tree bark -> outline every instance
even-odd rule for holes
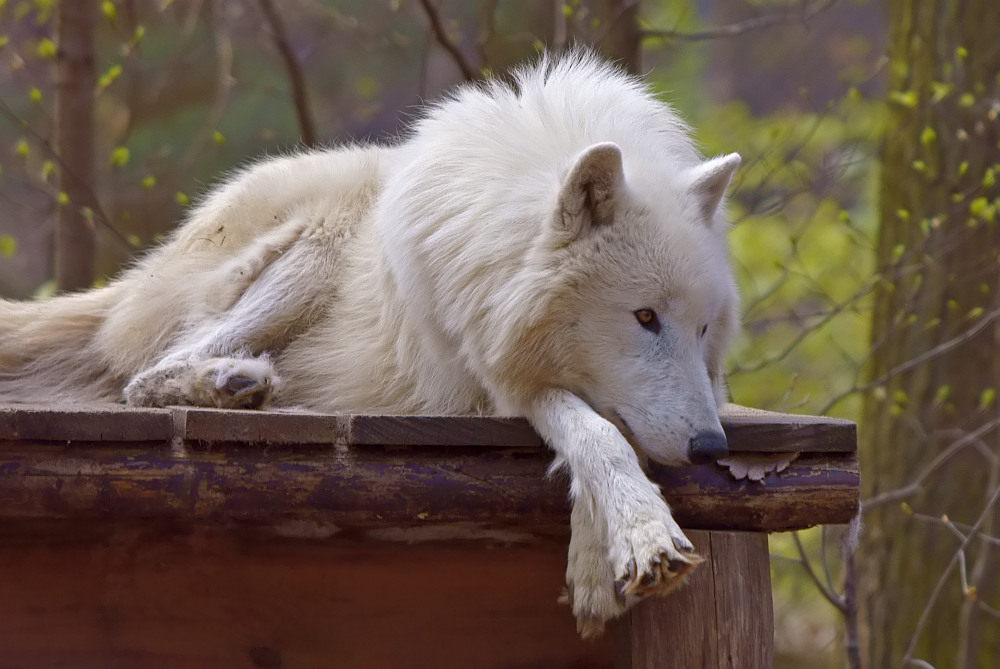
[[[866,397],[862,434],[863,497],[871,499],[921,482],[912,494],[869,507],[857,566],[866,663],[869,667],[899,667],[916,658],[940,667],[988,667],[1000,656],[1000,620],[984,613],[978,602],[1000,607],[998,548],[976,538],[968,541],[964,556],[973,593],[962,591],[957,554],[970,525],[990,534],[1000,520],[996,503],[991,505],[998,478],[997,402],[990,396],[1000,377],[997,352],[998,237],[994,220],[999,191],[996,180],[1000,155],[996,100],[1000,99],[1000,50],[996,37],[1000,6],[995,0],[890,0],[888,121],[883,149],[878,257],[883,280],[875,297],[870,375],[881,384]]]
[[[95,88],[95,65],[93,36],[97,3],[91,0],[62,0],[56,3],[55,15],[57,54],[55,68],[55,149],[58,159],[59,188],[68,200],[58,210],[55,240],[55,275],[58,291],[70,291],[89,288],[94,278],[95,233],[92,216],[87,215],[86,205],[93,200],[92,180],[94,171],[93,128],[93,96]]]

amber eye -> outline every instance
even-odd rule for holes
[[[653,309],[644,308],[634,312],[636,319],[642,327],[655,333],[659,333],[660,329],[660,323],[656,313]]]

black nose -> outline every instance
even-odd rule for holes
[[[689,440],[689,460],[695,464],[703,464],[713,462],[728,455],[728,444],[725,436],[722,432],[702,431]]]

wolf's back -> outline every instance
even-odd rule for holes
[[[119,401],[122,380],[109,369],[107,352],[103,350],[98,339],[103,322],[116,297],[116,286],[37,301],[18,301],[0,300],[0,402],[21,402],[44,403],[102,401]]]

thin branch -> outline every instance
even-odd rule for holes
[[[300,129],[302,143],[308,147],[315,147],[317,142],[315,129],[310,110],[308,94],[302,69],[290,44],[280,16],[270,0],[258,0],[260,6],[270,29],[274,43],[280,55],[291,85],[294,105]]]
[[[843,598],[833,591],[827,588],[820,580],[813,569],[799,537],[797,532],[792,532],[792,536],[800,557],[800,562],[810,579],[828,601],[839,610],[845,612],[845,604]]]
[[[947,579],[959,561],[972,538],[978,531],[989,515],[1000,496],[1000,485],[994,491],[989,501],[978,518],[971,531],[964,539],[935,585],[923,610],[908,644],[904,656],[904,664],[914,664],[918,666],[924,666],[921,660],[911,659],[914,650],[932,609]]]
[[[4,116],[12,123],[17,126],[38,145],[42,148],[47,157],[56,163],[60,169],[71,175],[77,177],[64,162],[48,141],[30,127],[28,123],[15,114],[4,102],[0,99],[0,115]],[[120,242],[130,253],[134,251],[134,247],[125,236],[112,226],[109,219],[103,210],[96,194],[86,184],[86,180],[79,180],[86,193],[86,202],[77,204],[88,207],[93,214],[93,219],[111,233],[113,238]]]
[[[1000,426],[1000,419],[985,423],[972,432],[953,442],[933,459],[909,484],[900,488],[882,493],[862,502],[861,507],[862,514],[876,507],[902,500],[920,491],[925,481],[943,464],[959,451],[970,445],[974,445],[977,440]]]
[[[804,5],[798,9],[754,18],[701,31],[691,32],[685,32],[673,30],[644,30],[639,33],[640,39],[654,39],[668,41],[674,40],[691,42],[739,36],[754,31],[779,25],[795,23],[805,23],[819,14],[836,4],[838,0],[825,0],[810,6]]]
[[[839,394],[833,398],[819,411],[819,415],[825,415],[835,406],[847,397],[858,392],[865,392],[883,385],[894,377],[909,371],[920,365],[957,348],[969,341],[1000,317],[1000,309],[995,309],[980,316],[976,324],[960,334],[891,369],[879,378],[865,384],[855,386]]]
[[[450,56],[459,69],[466,80],[473,81],[480,78],[480,72],[471,66],[459,48],[447,34],[442,24],[440,15],[431,0],[419,0],[429,21],[431,29],[438,43]]]

